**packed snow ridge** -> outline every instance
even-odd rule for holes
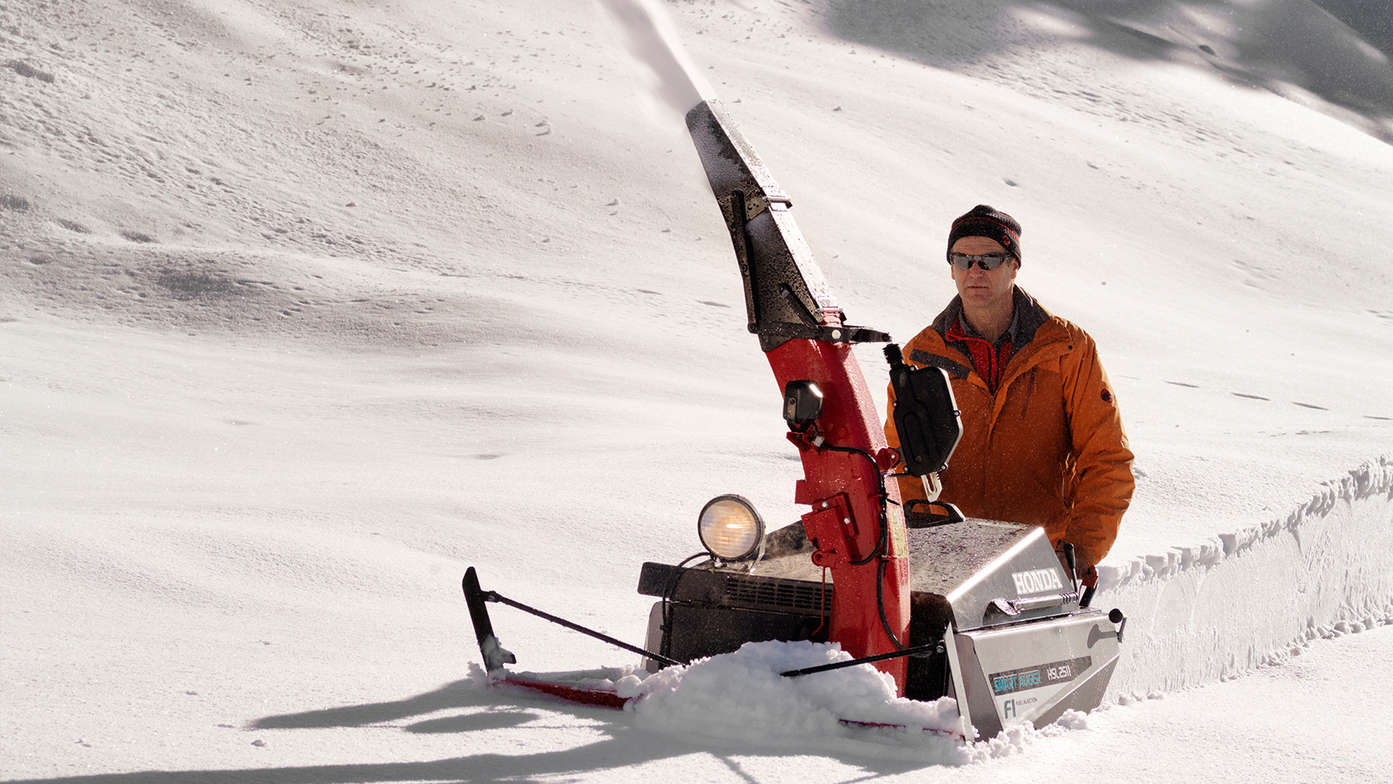
[[[1121,702],[1145,695],[1232,677],[1252,668],[1281,661],[1300,652],[1312,640],[1393,623],[1393,462],[1382,456],[1323,486],[1308,502],[1269,522],[1216,536],[1210,542],[1100,567],[1100,597],[1138,620],[1127,627],[1127,639],[1110,692]]]

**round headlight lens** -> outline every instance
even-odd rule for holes
[[[701,511],[698,523],[698,533],[703,546],[715,557],[725,561],[737,561],[753,557],[758,551],[764,535],[763,521],[748,500],[738,495],[721,495],[709,501]]]

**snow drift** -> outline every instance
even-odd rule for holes
[[[1280,662],[1301,652],[1312,640],[1393,623],[1393,464],[1383,457],[1330,482],[1308,502],[1283,517],[1219,536],[1206,545],[1181,547],[1100,568],[1101,601],[1120,607],[1132,618],[1111,692],[1120,702],[1234,676],[1259,666]]]

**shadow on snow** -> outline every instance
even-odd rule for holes
[[[1061,44],[1079,43],[1139,61],[1165,61],[1212,68],[1234,83],[1287,95],[1294,86],[1355,115],[1355,125],[1386,142],[1393,142],[1393,21],[1388,20],[1387,0],[1321,0],[1243,5],[1227,0],[1198,0],[1184,5],[1168,0],[830,0],[825,23],[829,32],[845,40],[897,54],[934,67],[964,71],[1048,96],[1057,82],[1034,54]],[[1025,20],[1026,15],[1051,17],[1068,27],[1045,26],[1043,30]],[[1010,58],[1023,56],[1026,61],[1014,68]]]
[[[546,698],[489,689],[474,679],[463,680],[401,700],[355,705],[264,717],[246,725],[249,730],[305,730],[363,727],[397,727],[409,733],[466,733],[521,727],[559,709],[588,722],[582,726],[607,737],[565,750],[515,754],[485,753],[421,762],[393,762],[203,770],[144,771],[35,779],[10,779],[5,784],[242,784],[251,781],[279,784],[316,784],[448,781],[471,782],[524,781],[560,774],[592,773],[700,753],[722,763],[729,771],[752,783],[758,779],[743,769],[736,755],[782,756],[826,753],[811,748],[794,750],[747,746],[727,741],[689,742],[634,727],[632,713],[576,706]],[[928,762],[907,760],[843,760],[862,767],[867,778],[922,769]],[[481,709],[444,717],[413,719],[436,713],[474,708]]]

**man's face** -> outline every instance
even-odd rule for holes
[[[992,271],[984,270],[974,263],[968,270],[962,270],[950,264],[951,274],[965,306],[975,309],[986,308],[993,309],[1010,307],[1013,286],[1019,264],[1013,257],[1008,257],[1007,261]],[[974,255],[982,255],[1007,252],[1002,245],[988,237],[968,236],[957,239],[950,251]]]

